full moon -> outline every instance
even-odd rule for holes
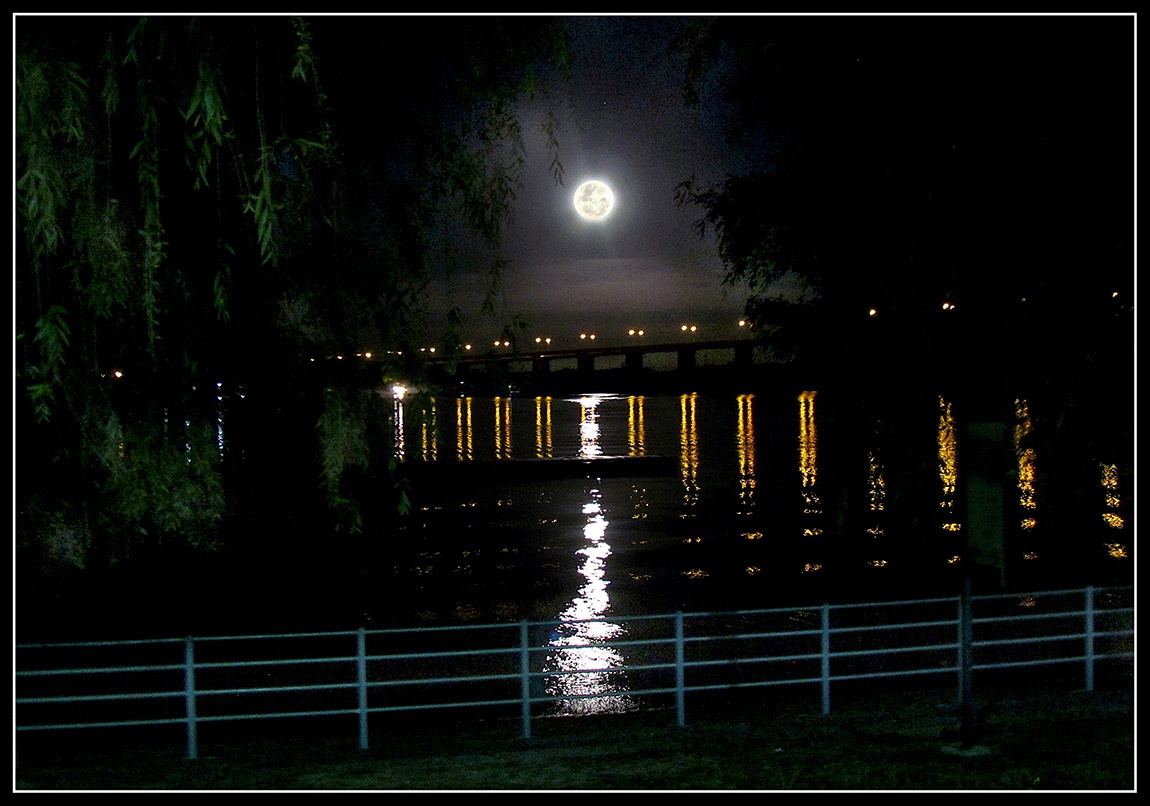
[[[583,183],[577,188],[574,197],[575,208],[582,217],[592,220],[600,220],[606,217],[612,209],[614,201],[612,190],[604,183],[597,180],[591,180]]]

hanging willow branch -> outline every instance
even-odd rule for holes
[[[21,454],[23,533],[31,541],[50,522],[88,535],[107,563],[129,555],[133,543],[165,540],[211,546],[216,528],[274,509],[241,494],[250,460],[284,438],[307,442],[300,465],[271,471],[315,478],[343,525],[358,528],[362,480],[375,471],[387,475],[378,403],[357,393],[361,378],[316,379],[297,366],[306,356],[351,350],[366,332],[397,342],[413,338],[432,263],[431,235],[445,209],[496,249],[522,178],[525,152],[514,103],[526,86],[522,66],[550,57],[549,26],[492,24],[494,40],[466,31],[429,61],[344,47],[344,29],[328,19],[106,18],[25,20],[16,52],[17,373],[31,430]],[[368,137],[362,131],[377,122],[355,90],[333,101],[321,80],[329,60],[338,62],[343,79],[401,91],[407,107],[428,107],[418,122],[396,116]],[[228,427],[249,440],[250,450],[234,449],[222,434]],[[223,380],[259,393],[224,400]],[[244,416],[228,421],[233,403]],[[494,280],[506,265],[495,257]]]

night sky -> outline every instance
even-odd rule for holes
[[[784,56],[770,86],[750,87],[758,123],[744,127],[712,71],[701,86],[698,105],[684,101],[685,60],[670,47],[692,18],[676,16],[565,16],[574,58],[571,77],[547,76],[535,97],[520,104],[527,161],[507,234],[503,295],[494,319],[480,315],[490,257],[474,249],[458,228],[445,227],[444,239],[466,256],[449,276],[437,269],[429,294],[428,336],[444,333],[442,313],[457,304],[465,314],[463,337],[482,343],[513,320],[525,323],[524,337],[549,336],[557,347],[577,343],[579,332],[596,332],[602,340],[625,340],[627,328],[644,328],[650,338],[676,338],[682,323],[699,324],[701,337],[737,337],[747,294],[742,286],[726,285],[713,231],[699,238],[700,208],[678,205],[675,187],[691,178],[698,188],[714,187],[730,173],[772,172],[779,151],[816,132],[821,152],[857,170],[865,189],[835,187],[831,169],[822,175],[828,199],[851,193],[867,204],[865,183],[891,170],[945,182],[967,220],[953,223],[954,260],[982,266],[993,278],[992,261],[1038,261],[1073,255],[1059,271],[1096,276],[1098,260],[1129,269],[1133,264],[1134,23],[1130,15],[754,15],[735,18],[749,40],[767,43]],[[370,150],[377,126],[418,118],[420,111],[387,107],[395,77],[371,70],[381,46],[435,50],[437,26],[470,25],[482,37],[484,16],[327,15],[347,18],[316,29],[322,68],[345,62],[355,69],[325,71],[337,112],[355,122],[342,131]],[[592,223],[578,217],[572,198],[576,186],[589,177],[606,181],[615,192],[615,208],[606,220]],[[556,117],[563,184],[555,182],[544,137],[537,129],[550,113]]]
[[[775,88],[761,88],[762,111],[769,120],[775,100],[789,111],[852,99],[852,115],[840,120],[843,151],[856,160],[917,160],[926,152],[957,154],[949,181],[968,198],[975,234],[955,225],[956,254],[983,264],[987,257],[1027,259],[1035,242],[1056,243],[1076,230],[1088,253],[1108,260],[1124,249],[1127,266],[1132,252],[1132,21],[1098,16],[861,16],[795,17],[766,15],[744,19],[765,39],[820,42],[820,31],[834,29],[833,64],[821,65],[815,55]],[[674,187],[690,177],[702,188],[720,182],[729,173],[771,169],[772,154],[789,133],[768,128],[742,132],[742,141],[728,141],[732,110],[710,82],[703,85],[700,104],[689,107],[683,100],[684,63],[668,54],[668,46],[687,21],[683,17],[569,17],[575,63],[570,81],[552,80],[524,110],[526,132],[550,109],[557,115],[565,184],[555,186],[541,135],[528,143],[530,158],[509,234],[505,313],[522,316],[531,334],[553,336],[561,345],[581,331],[598,331],[601,338],[622,339],[629,326],[674,338],[681,322],[697,322],[710,337],[736,337],[746,295],[741,287],[725,285],[713,233],[700,240],[696,227],[701,210],[675,204]],[[588,177],[606,180],[614,190],[617,206],[603,222],[583,222],[572,207],[573,189]],[[464,278],[455,277],[455,291],[469,288]]]
[[[552,77],[535,100],[523,105],[525,130],[530,136],[549,109],[559,120],[560,157],[564,170],[562,187],[555,183],[542,134],[528,138],[528,165],[508,235],[508,254],[512,262],[505,278],[505,312],[523,317],[531,334],[554,337],[556,344],[569,343],[581,332],[595,332],[602,338],[622,338],[629,327],[645,328],[650,335],[676,336],[681,322],[706,323],[713,337],[737,336],[744,294],[722,284],[722,269],[712,236],[701,240],[695,227],[698,211],[675,204],[675,186],[689,177],[718,182],[736,164],[724,149],[723,136],[714,108],[689,108],[681,93],[684,71],[682,61],[671,58],[667,50],[686,20],[674,17],[578,17],[567,20],[575,59],[571,81]],[[573,190],[586,179],[604,180],[613,190],[616,204],[607,218],[597,223],[580,219],[573,205]],[[481,273],[473,276],[472,298],[479,295],[485,281]],[[456,277],[456,292],[469,288],[466,282]]]

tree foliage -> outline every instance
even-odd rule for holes
[[[1091,327],[1114,318],[1133,298],[1133,55],[1131,18],[782,17],[700,20],[679,43],[688,55],[687,97],[719,96],[733,109],[730,147],[747,166],[713,188],[682,184],[681,201],[699,206],[701,228],[715,230],[729,281],[750,285],[750,314],[785,350],[817,363],[856,366],[876,344],[866,334],[872,306],[878,349],[903,372],[945,346],[981,367],[1005,359],[1017,342],[1026,342],[1045,373],[1055,369],[1065,350],[1077,351],[1082,334],[1066,324],[1069,309]]]
[[[386,411],[369,375],[350,360],[366,349],[395,354],[421,342],[421,294],[437,264],[436,236],[443,220],[463,220],[490,248],[492,272],[498,270],[500,239],[521,174],[524,149],[515,104],[535,89],[538,71],[566,67],[566,47],[558,21],[543,19],[463,19],[123,16],[18,18],[16,28],[16,230],[17,520],[19,543],[31,559],[103,566],[125,559],[134,548],[168,542],[211,548],[232,531],[316,514],[320,523],[362,524],[352,472],[371,468],[386,483]],[[82,551],[55,551],[63,542]]]
[[[724,101],[731,111],[729,147],[743,165],[712,188],[686,181],[679,187],[680,203],[697,206],[701,231],[714,231],[728,281],[750,289],[746,312],[777,358],[806,367],[808,383],[837,388],[854,407],[837,437],[878,431],[885,435],[890,486],[904,497],[892,510],[913,518],[916,505],[926,516],[905,524],[904,534],[923,535],[930,491],[915,488],[936,475],[928,445],[917,453],[906,447],[908,434],[930,434],[930,422],[907,423],[906,411],[927,411],[941,393],[966,407],[959,420],[1009,418],[1008,401],[1030,396],[1042,422],[1044,521],[1076,541],[1099,530],[1072,513],[1094,511],[1098,465],[1129,454],[1132,442],[1134,120],[1133,17],[951,17],[718,18],[697,20],[679,43],[687,57],[686,93],[690,100]]]

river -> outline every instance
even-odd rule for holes
[[[941,397],[910,411],[887,411],[903,430],[918,430],[897,450],[875,430],[835,416],[843,399],[811,389],[792,394],[709,393],[426,398],[395,402],[396,439],[401,463],[420,472],[413,490],[413,511],[402,531],[371,554],[363,615],[370,624],[487,623],[765,607],[807,601],[892,598],[904,594],[953,594],[967,546],[962,429],[951,401]],[[1092,525],[1071,537],[1049,524],[1044,510],[1042,441],[1030,438],[1043,424],[1034,420],[1028,401],[1014,400],[1001,426],[1012,467],[1002,494],[1000,556],[991,558],[999,583],[1019,587],[1132,580],[1133,464],[1128,456],[1077,469],[1088,487],[1084,512],[1074,522]],[[553,478],[543,460],[666,456],[665,470],[596,474],[595,467]],[[910,496],[895,489],[896,479],[914,486],[916,517],[899,516]]]

